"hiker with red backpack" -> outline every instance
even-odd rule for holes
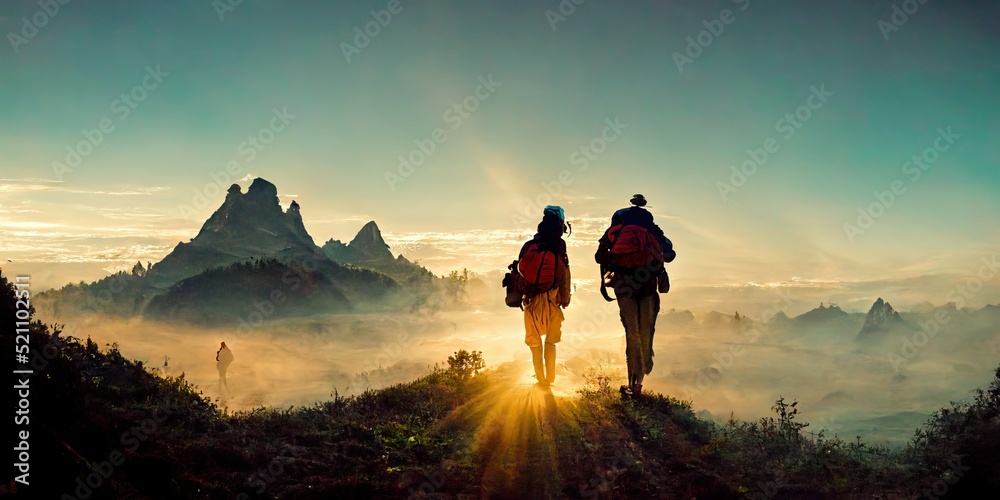
[[[651,372],[653,364],[652,342],[660,303],[658,293],[668,293],[670,284],[663,264],[673,261],[676,256],[671,242],[654,222],[652,214],[645,209],[647,202],[643,195],[637,193],[630,201],[632,206],[619,210],[613,215],[611,224],[600,240],[595,259],[601,266],[601,292],[607,301],[617,300],[626,337],[626,357],[628,373],[628,384],[621,387],[622,395],[637,397],[641,395],[643,378]],[[615,299],[610,298],[605,289],[610,286],[615,290]]]
[[[556,367],[556,344],[561,340],[561,325],[564,319],[562,308],[568,307],[571,298],[569,262],[565,242],[562,237],[568,230],[563,209],[557,206],[548,206],[544,209],[542,221],[538,225],[536,235],[522,246],[518,258],[510,267],[511,272],[506,275],[503,282],[508,292],[507,304],[512,307],[523,307],[526,333],[525,340],[531,351],[535,377],[539,384],[544,386],[554,383]]]

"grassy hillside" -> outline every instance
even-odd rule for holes
[[[9,482],[0,493],[28,494],[33,498],[205,498],[456,497],[683,498],[813,498],[945,496],[963,497],[980,488],[1000,488],[997,452],[1000,447],[1000,376],[971,402],[940,410],[904,449],[888,450],[804,433],[794,402],[776,401],[774,417],[752,422],[733,421],[721,426],[698,418],[687,403],[654,393],[640,401],[620,399],[613,375],[594,369],[579,394],[565,398],[520,382],[525,367],[510,364],[486,370],[478,353],[459,352],[418,380],[348,398],[332,394],[330,400],[306,408],[263,409],[234,414],[221,411],[181,377],[161,377],[140,363],[125,359],[115,347],[59,336],[59,329],[34,322],[30,330],[36,374],[31,378],[31,487]],[[13,349],[14,296],[11,285],[0,276],[0,314],[5,348]]]

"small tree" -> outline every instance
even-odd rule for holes
[[[459,350],[447,359],[449,367],[447,371],[460,380],[464,380],[478,373],[485,368],[485,363],[482,357],[482,351],[473,351]]]
[[[476,275],[470,271],[465,267],[461,272],[454,270],[446,277],[446,294],[448,298],[462,303],[467,297],[467,286],[471,279]]]

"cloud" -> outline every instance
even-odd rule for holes
[[[169,187],[160,186],[127,188],[111,190],[96,190],[64,187],[60,185],[63,181],[34,178],[24,179],[0,179],[0,193],[54,192],[59,192],[77,194],[102,195],[109,196],[142,195],[150,195],[170,190]]]
[[[0,214],[14,214],[37,213],[41,212],[38,210],[27,208],[23,208],[15,206],[5,206],[0,203]]]
[[[5,227],[17,229],[43,229],[67,227],[62,224],[40,222],[24,221],[4,221],[0,223],[0,227]]]
[[[119,190],[107,191],[77,190],[62,190],[69,193],[80,194],[112,195],[110,196],[133,195],[151,195],[155,193],[171,190],[169,187],[155,186],[156,187],[139,188]]]

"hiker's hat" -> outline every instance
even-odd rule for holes
[[[631,204],[639,207],[643,207],[647,205],[647,201],[642,194],[635,194],[630,201]]]
[[[559,206],[549,205],[544,208],[543,212],[543,216],[548,214],[557,217],[561,222],[565,222],[565,215],[564,210]]]
[[[543,209],[543,220],[546,216],[553,217],[559,220],[563,227],[563,233],[572,234],[572,227],[566,220],[564,210],[560,206],[548,205]]]

